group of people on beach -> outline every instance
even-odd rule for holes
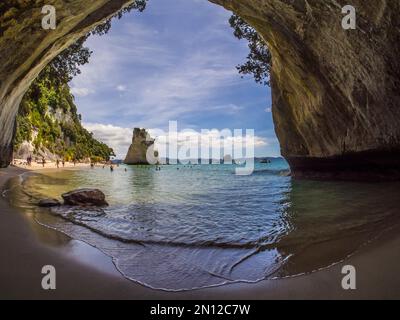
[[[56,160],[56,167],[59,168],[60,168],[60,164],[62,164],[62,167],[65,167],[65,161],[64,159],[60,160],[58,157]],[[44,168],[46,164],[46,160],[44,156],[42,158],[42,165]],[[74,164],[75,166],[75,162],[74,160]],[[28,162],[29,164],[29,161]]]
[[[118,169],[120,165],[117,163],[118,164],[110,163],[106,163],[108,164],[103,164],[102,168],[105,169],[107,165],[108,166],[109,166],[111,172],[114,172],[116,166]],[[138,167],[141,168],[141,167],[145,168],[150,169],[150,166],[139,165]],[[155,167],[156,171],[161,171],[161,167],[159,166],[157,166]],[[94,168],[95,166],[95,164],[93,163],[91,163],[91,168]],[[127,168],[124,168],[125,173],[126,172],[128,171]]]
[[[59,168],[60,167],[60,160],[58,159],[57,158],[56,163],[57,168]],[[62,163],[62,167],[65,167],[65,162],[64,158],[61,162]]]
[[[33,162],[34,160],[39,166],[40,164],[43,168],[46,166],[47,162],[45,157],[43,155],[41,158],[35,157],[35,160],[33,158],[32,154],[31,156],[30,154],[28,157],[27,155],[26,161],[22,160],[18,161],[18,159],[14,159],[13,162],[14,165],[21,165],[31,167]],[[57,158],[55,162],[57,168],[60,168],[60,166],[65,167],[66,162],[65,159],[61,159]],[[77,162],[76,160],[73,160],[73,165],[75,166]]]
[[[107,165],[112,173],[117,168],[121,165],[118,163],[114,163],[110,161],[106,162],[101,163],[104,170]],[[65,159],[61,159],[57,158],[55,162],[55,164],[58,170],[62,165],[62,168],[64,168],[66,164],[66,163]],[[19,164],[21,165],[32,166],[33,159],[32,155],[30,155],[26,158],[26,162],[20,162]],[[46,159],[43,155],[40,160],[40,158],[35,158],[36,163],[40,165],[44,168],[46,165]],[[90,166],[93,170],[94,169],[97,163],[92,161],[91,163],[90,161]],[[144,168],[149,169],[152,167],[145,165],[138,165],[139,168]],[[156,171],[161,171],[161,166],[158,165],[154,167]],[[72,162],[75,167],[77,162],[77,161],[74,159]],[[17,159],[14,160],[14,165],[18,164]],[[124,168],[124,171],[127,172],[127,168]]]

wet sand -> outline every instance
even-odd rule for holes
[[[12,208],[1,197],[0,207],[0,299],[400,299],[400,277],[398,273],[400,266],[400,227],[395,228],[345,261],[329,268],[306,275],[278,280],[267,280],[254,284],[239,283],[212,288],[173,293],[153,290],[126,279],[116,270],[110,258],[98,250],[80,241],[70,239],[62,233],[39,225],[30,217],[18,212]],[[355,266],[357,273],[357,290],[344,291],[341,286],[342,275],[341,270],[346,263]],[[44,265],[54,265],[57,272],[57,290],[46,291],[41,288],[42,275],[41,270]],[[22,168],[11,167],[7,169],[0,169],[0,191],[7,180],[25,172]]]

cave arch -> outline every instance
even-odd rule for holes
[[[400,62],[397,56],[400,48],[400,35],[399,2],[382,0],[371,2],[352,0],[353,6],[357,8],[357,30],[344,30],[341,26],[342,13],[341,9],[348,1],[334,0],[208,0],[236,13],[253,25],[269,44],[273,59],[273,65],[271,77],[274,121],[282,153],[289,162],[295,177],[354,179],[400,179]],[[23,95],[37,75],[54,57],[96,25],[133,1],[125,0],[98,0],[90,1],[74,0],[67,2],[57,0],[37,1],[33,4],[26,2],[17,7],[12,6],[18,1],[7,0],[7,10],[0,12],[0,129],[0,167],[10,164],[16,112]],[[52,31],[44,31],[41,27],[41,9],[46,3],[57,7],[58,27]]]

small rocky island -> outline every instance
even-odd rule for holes
[[[149,162],[147,158],[147,153],[148,149],[154,145],[155,139],[152,139],[146,129],[135,128],[133,132],[132,144],[129,149],[126,157],[124,163],[128,165],[148,165]],[[157,157],[157,154],[154,156]]]

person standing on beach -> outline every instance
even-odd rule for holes
[[[58,170],[60,162],[60,161],[57,157],[56,164]]]
[[[62,163],[63,169],[65,166],[65,158],[64,160],[63,158]]]

